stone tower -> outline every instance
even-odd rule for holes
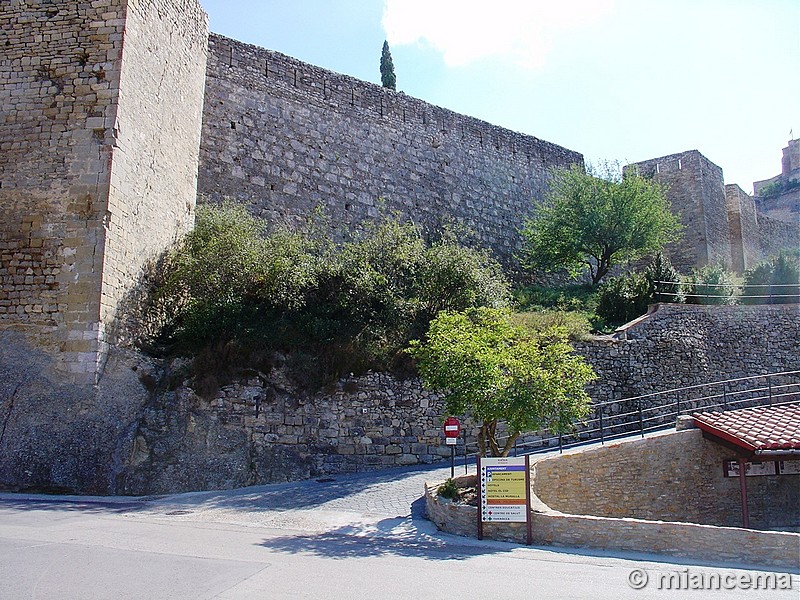
[[[675,213],[679,215],[685,229],[682,240],[667,245],[666,251],[675,267],[682,272],[688,272],[694,267],[719,263],[728,268],[732,267],[730,233],[722,168],[709,161],[697,149],[628,165],[627,169],[636,169],[642,176],[655,179],[667,187],[666,194]]]
[[[193,223],[208,39],[207,17],[197,0],[4,0],[0,5],[0,207],[0,334],[23,331],[24,343],[49,352],[58,369],[76,383],[93,383],[100,376],[108,343],[108,333],[121,298],[133,284],[144,262],[167,246]]]

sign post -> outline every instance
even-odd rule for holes
[[[455,450],[460,432],[461,431],[460,424],[457,418],[450,416],[444,421],[443,430],[445,435],[446,445],[450,446],[451,450],[451,478],[454,478],[455,454]]]
[[[518,458],[502,457],[492,458],[478,457],[479,496],[478,537],[483,538],[483,523],[522,522],[527,524],[526,540],[528,545],[532,544],[532,526],[529,496],[530,482],[530,466],[528,455]]]

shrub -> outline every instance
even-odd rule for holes
[[[264,352],[277,351],[293,354],[289,367],[299,381],[317,387],[345,372],[388,368],[411,339],[427,329],[428,323],[440,309],[459,310],[480,306],[506,306],[509,286],[497,262],[486,252],[461,246],[450,238],[429,246],[418,227],[389,217],[371,224],[342,243],[335,244],[326,229],[312,224],[304,231],[277,230],[267,233],[260,222],[238,206],[225,205],[198,209],[196,227],[159,264],[159,270],[151,277],[152,289],[145,303],[153,308],[153,321],[141,329],[152,333],[140,346],[158,347],[152,343],[156,336],[168,353],[201,357],[211,348],[225,348],[218,365],[204,359],[202,368],[220,371],[203,378],[210,382],[229,378],[235,370],[224,357],[246,369],[251,356],[263,363]]]
[[[621,276],[612,278],[600,285],[597,314],[609,324],[621,324],[626,323],[646,313],[652,298],[652,287],[645,274],[632,272]]]
[[[448,478],[444,483],[439,486],[437,490],[437,494],[442,497],[453,500],[457,498],[459,494],[459,490],[457,484],[452,478]]]
[[[773,257],[746,271],[744,275],[744,283],[742,303],[751,304],[768,303],[772,304],[795,303],[800,302],[800,249],[781,251],[778,256]]]
[[[513,324],[532,332],[541,332],[555,328],[561,328],[566,331],[569,340],[584,340],[588,338],[592,328],[592,313],[578,312],[573,312],[545,309],[543,310],[519,313],[515,313],[512,318]]]
[[[663,253],[659,252],[645,269],[644,274],[650,288],[651,302],[662,302],[681,303],[685,301],[680,282],[681,280],[680,276],[669,260]]]
[[[519,310],[528,310],[540,308],[550,308],[565,311],[575,311],[594,312],[597,306],[598,300],[597,290],[594,286],[573,284],[559,287],[546,287],[533,285],[516,290],[513,294]]]
[[[424,250],[415,286],[414,292],[419,301],[418,325],[422,334],[429,323],[440,311],[462,311],[472,307],[485,306],[499,308],[508,306],[510,295],[510,288],[499,263],[485,250],[466,247],[459,244],[449,235]]]
[[[771,198],[800,187],[800,180],[794,179],[787,180],[779,179],[762,187],[759,191],[757,195],[763,198]]]
[[[733,274],[726,270],[722,265],[716,264],[706,266],[700,269],[695,269],[685,283],[687,303],[709,305],[731,305],[736,303],[736,288]]]

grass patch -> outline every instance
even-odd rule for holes
[[[513,319],[515,324],[533,330],[539,330],[554,326],[566,327],[570,340],[586,340],[591,333],[604,332],[609,328],[602,318],[596,314],[599,301],[598,290],[590,285],[573,284],[557,287],[529,286],[512,291],[516,309]]]

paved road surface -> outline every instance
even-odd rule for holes
[[[659,581],[673,573],[699,581],[713,573],[736,586],[758,574],[743,564],[736,567],[676,563],[653,556],[527,547],[511,544],[467,539],[441,534],[422,516],[422,481],[448,477],[449,469],[402,469],[377,473],[336,476],[325,480],[256,487],[232,491],[195,493],[148,499],[55,497],[0,494],[0,600],[52,599],[65,600],[184,599],[198,600],[363,598],[367,599],[528,598],[684,598],[800,599],[800,580],[794,575],[791,590],[763,590],[679,591],[658,589]],[[643,570],[650,580],[644,590],[633,589],[628,582],[634,569]]]

